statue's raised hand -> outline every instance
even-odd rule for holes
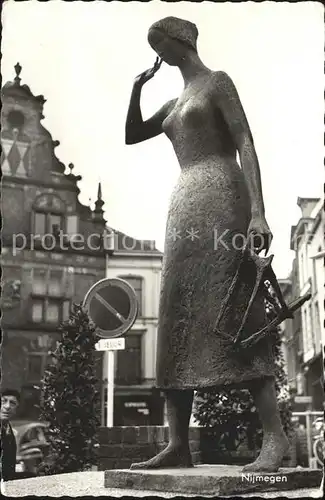
[[[154,66],[138,75],[135,79],[135,83],[139,85],[143,85],[144,84],[151,79],[152,79],[155,74],[160,68],[163,61],[158,57],[157,56]]]

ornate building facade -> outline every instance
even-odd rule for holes
[[[325,255],[324,246],[324,199],[316,198],[298,198],[298,205],[301,210],[301,217],[298,222],[291,230],[291,248],[295,253],[292,272],[288,280],[280,280],[287,302],[307,293],[311,293],[311,299],[304,304],[300,311],[296,313],[293,321],[287,320],[283,325],[283,330],[285,342],[285,349],[289,383],[292,389],[296,391],[298,396],[302,395],[309,396],[312,402],[312,407],[316,410],[322,410],[324,401],[323,356],[325,342],[324,323],[324,259]]]
[[[69,164],[69,173],[56,156],[55,149],[59,144],[42,125],[44,100],[43,95],[35,96],[27,85],[22,85],[20,76],[21,68],[18,63],[15,67],[16,75],[13,82],[6,83],[2,89],[1,143],[2,147],[2,211],[4,216],[2,231],[2,387],[16,388],[22,392],[21,418],[35,418],[37,411],[36,406],[39,399],[39,385],[48,357],[48,352],[55,344],[58,337],[58,326],[61,321],[67,319],[73,302],[81,302],[89,288],[106,274],[107,261],[112,253],[104,243],[105,221],[103,214],[100,185],[94,211],[78,201],[79,189],[76,185],[81,178],[73,173],[73,165]],[[98,372],[101,377],[101,353],[98,353]]]

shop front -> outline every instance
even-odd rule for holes
[[[114,401],[114,426],[143,426],[164,425],[164,397],[160,390],[153,388],[132,387],[124,388],[118,386],[115,388]],[[105,396],[104,414],[102,416],[102,425],[105,425],[106,419],[106,393]]]

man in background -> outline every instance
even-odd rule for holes
[[[16,441],[10,422],[16,414],[20,401],[20,395],[18,391],[11,389],[7,389],[2,391],[1,392],[1,408],[0,412],[1,428],[1,479],[6,481],[15,479],[16,456],[17,448]]]

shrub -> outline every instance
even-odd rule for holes
[[[51,353],[52,363],[48,366],[42,381],[42,390],[40,419],[49,423],[48,437],[50,444],[50,451],[39,472],[41,474],[54,474],[81,471],[89,468],[97,463],[96,450],[98,446],[97,431],[100,424],[100,396],[97,386],[98,381],[95,375],[95,344],[98,340],[95,333],[95,329],[81,305],[74,304],[69,320],[60,326],[62,337],[55,352]]]

